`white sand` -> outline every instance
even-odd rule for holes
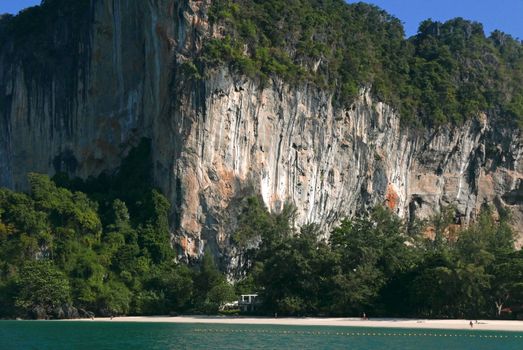
[[[457,329],[470,330],[469,320],[438,320],[377,318],[368,320],[362,320],[358,318],[274,318],[252,317],[210,316],[181,316],[177,317],[159,316],[153,316],[149,317],[129,317],[97,318],[93,321],[112,322],[145,322],[190,323],[225,324],[245,324],[268,325],[290,325],[313,326],[337,326],[370,327],[399,328],[434,329]],[[523,332],[523,321],[485,320],[478,320],[477,325],[474,319],[473,330],[482,330],[517,331]],[[87,321],[85,320],[72,320],[75,321]]]

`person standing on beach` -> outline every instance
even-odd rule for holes
[[[469,324],[471,328],[473,328],[473,324],[472,319]]]

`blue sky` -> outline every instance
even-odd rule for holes
[[[21,9],[32,6],[40,4],[40,0],[0,0],[0,14],[5,13],[10,13],[14,14],[18,13]]]
[[[518,38],[523,39],[523,0],[365,0],[364,2],[375,4],[401,20],[404,24],[407,36],[416,34],[419,23],[425,19],[432,18],[433,20],[442,21],[457,17],[462,17],[466,19],[477,21],[483,24],[487,36],[493,30],[498,29]],[[358,1],[350,0],[348,2],[353,3]]]
[[[523,39],[523,0],[366,0],[365,2],[374,4],[384,9],[401,20],[405,24],[406,32],[408,36],[415,34],[419,23],[425,19],[430,18],[434,20],[442,21],[456,17],[462,17],[483,23],[487,34],[495,29],[499,29],[515,37]],[[39,4],[41,0],[0,0],[0,13],[16,13],[23,8]],[[357,1],[351,0],[347,1],[352,3]]]

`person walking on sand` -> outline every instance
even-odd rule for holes
[[[473,324],[472,319],[469,324],[471,328],[473,328]]]

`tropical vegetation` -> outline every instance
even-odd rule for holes
[[[245,75],[265,81],[269,78],[278,77],[290,83],[310,83],[322,89],[329,89],[334,92],[337,106],[348,107],[361,89],[371,87],[374,95],[396,107],[406,125],[437,127],[449,123],[460,124],[464,121],[477,117],[482,111],[497,116],[505,122],[523,125],[523,46],[521,41],[499,31],[494,31],[487,37],[481,24],[460,18],[453,19],[443,23],[428,19],[421,23],[417,34],[407,39],[401,21],[375,6],[364,3],[347,4],[344,0],[219,0],[213,2],[209,18],[218,28],[220,35],[207,41],[197,65],[202,70],[226,64]]]
[[[512,307],[521,313],[523,304],[523,252],[514,249],[514,235],[509,223],[509,213],[502,212],[502,217],[495,217],[488,207],[484,208],[473,224],[464,229],[454,224],[454,209],[448,208],[432,219],[415,225],[405,223],[385,207],[377,207],[366,215],[344,220],[331,231],[328,239],[319,239],[326,234],[315,224],[302,226],[299,230],[293,228],[295,211],[289,206],[277,215],[259,209],[264,207],[257,198],[248,198],[240,217],[240,225],[233,237],[237,239],[242,264],[241,271],[246,272],[238,284],[247,289],[259,291],[263,302],[263,310],[268,313],[275,312],[282,315],[360,315],[364,312],[368,315],[439,318],[458,318],[500,317],[504,309]]]
[[[262,314],[297,315],[369,315],[416,317],[515,317],[523,305],[523,253],[514,249],[514,235],[509,224],[508,212],[496,218],[490,208],[484,208],[475,223],[464,229],[454,224],[452,207],[426,223],[407,224],[384,207],[377,207],[367,214],[344,220],[327,235],[318,225],[310,224],[295,229],[295,209],[288,205],[279,213],[269,213],[257,197],[244,198],[236,232],[231,233],[231,244],[236,248],[238,267],[227,276],[220,271],[211,252],[207,251],[199,262],[191,264],[176,262],[175,251],[171,245],[168,221],[168,201],[154,188],[138,188],[142,177],[139,165],[134,177],[125,171],[128,162],[148,148],[146,141],[129,155],[117,174],[87,181],[70,181],[67,188],[56,185],[67,181],[62,177],[50,178],[44,175],[29,174],[30,194],[0,189],[0,317],[48,318],[193,313],[216,314],[224,303],[236,300],[240,294],[257,292],[262,302],[257,311]],[[136,188],[136,192],[119,192],[115,183],[123,180],[124,175],[128,182],[123,188]],[[80,185],[91,189],[87,193],[69,189]],[[104,190],[105,183],[113,184],[114,192]],[[516,313],[508,315],[505,308],[512,308]]]

